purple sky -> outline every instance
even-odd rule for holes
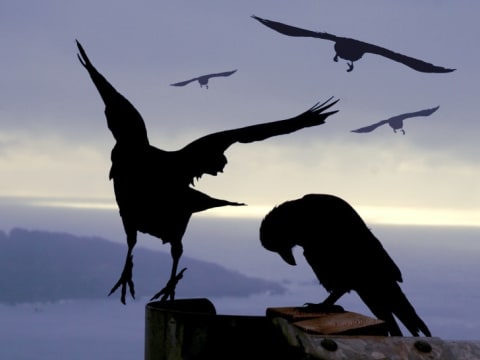
[[[274,205],[310,192],[332,193],[344,197],[373,221],[397,223],[443,223],[480,224],[478,173],[478,117],[479,81],[478,61],[480,29],[477,18],[480,4],[474,1],[338,1],[304,0],[301,7],[284,0],[252,1],[142,1],[134,3],[121,0],[69,2],[47,0],[40,2],[7,1],[0,4],[0,43],[2,50],[0,117],[2,124],[0,135],[1,196],[60,201],[64,205],[81,202],[85,207],[94,202],[115,209],[112,186],[107,177],[113,139],[106,126],[102,102],[88,76],[77,60],[74,40],[79,38],[96,67],[134,104],[144,117],[152,144],[166,150],[178,149],[191,140],[211,132],[291,117],[332,96],[341,98],[336,107],[340,111],[321,126],[254,144],[232,146],[227,153],[229,163],[220,177],[203,177],[196,187],[214,196],[244,202],[250,205],[238,214],[232,209],[221,209],[226,215],[257,216]],[[319,39],[286,37],[251,19],[251,14],[304,28],[363,40],[439,65],[458,69],[450,74],[424,74],[379,56],[367,55],[357,63],[353,72],[347,74],[345,61],[333,62],[333,43]],[[405,137],[384,126],[369,134],[356,134],[349,131],[399,114],[437,106],[441,108],[431,116],[405,120]],[[238,69],[231,77],[212,79],[209,90],[201,89],[197,83],[172,88],[169,84],[203,74]]]

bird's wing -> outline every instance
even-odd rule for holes
[[[370,264],[371,264],[371,268],[375,270],[374,273],[383,272],[382,276],[399,282],[403,282],[401,271],[382,245],[379,240],[374,237],[370,237],[367,242],[366,240],[362,245],[362,249],[358,249],[358,253],[365,251],[366,258],[362,259],[365,261]]]
[[[252,17],[266,26],[278,32],[288,36],[303,37],[311,37],[324,39],[334,41],[338,40],[336,36],[325,32],[317,32],[304,29],[288,25],[278,22],[270,20],[264,19],[258,17],[253,15]]]
[[[330,102],[332,98],[321,104],[317,104],[305,112],[295,117],[289,119],[254,125],[241,128],[218,132],[204,136],[192,142],[179,151],[181,158],[187,163],[186,175],[192,179],[200,177],[206,173],[221,172],[226,162],[223,154],[233,143],[249,143],[266,139],[270,137],[291,133],[306,127],[316,126],[324,123],[327,117],[337,112],[338,110],[323,112],[338,102],[338,99],[334,101]]]
[[[236,72],[238,70],[236,69],[232,71],[221,72],[219,73],[208,74],[210,75],[204,75],[209,78],[214,77],[224,77],[229,76]]]
[[[191,82],[198,80],[198,77],[194,77],[196,78],[193,78],[189,80],[179,82],[171,84],[169,85],[172,86],[184,86],[190,83]]]
[[[427,116],[428,116],[432,114],[437,110],[438,110],[439,106],[433,108],[421,110],[415,112],[405,113],[391,118],[388,120],[405,119],[414,117]]]
[[[420,72],[431,73],[446,73],[454,71],[456,69],[452,69],[434,65],[421,60],[392,51],[383,47],[364,42],[360,42],[363,47],[365,52],[383,56],[390,59],[403,64],[411,68]]]
[[[107,119],[107,124],[118,144],[143,145],[148,144],[148,140],[146,128],[143,120],[140,114],[131,103],[110,84],[103,75],[99,73],[89,60],[86,53],[81,44],[76,41],[79,52],[78,58],[89,74],[105,104],[105,115]]]
[[[385,124],[388,123],[389,120],[383,120],[376,123],[363,127],[353,130],[351,130],[351,132],[360,133],[366,133],[370,132],[374,130],[380,126]]]

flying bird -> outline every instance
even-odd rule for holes
[[[350,132],[361,133],[368,133],[385,124],[387,124],[392,128],[395,133],[400,130],[404,136],[405,132],[403,128],[403,121],[408,118],[424,116],[428,116],[432,114],[437,110],[438,110],[439,106],[432,108],[409,113],[406,113],[389,118],[370,125],[353,130]]]
[[[347,60],[348,67],[347,72],[351,72],[354,67],[353,63],[361,58],[364,54],[369,53],[383,56],[397,62],[399,62],[411,68],[420,72],[431,73],[447,73],[456,70],[434,65],[421,60],[398,53],[392,51],[382,47],[357,40],[349,38],[336,36],[325,32],[316,32],[288,25],[278,22],[260,18],[256,16],[251,16],[268,27],[287,36],[302,37],[310,37],[323,39],[333,41],[335,53],[333,60],[337,62],[339,58]]]
[[[211,78],[218,77],[226,77],[231,75],[237,71],[238,70],[234,70],[232,71],[228,71],[219,73],[215,73],[204,75],[190,79],[185,81],[179,82],[172,84],[169,85],[174,86],[184,86],[190,83],[191,82],[198,81],[201,87],[205,86],[207,90],[208,88],[208,82]]]
[[[260,224],[260,239],[263,247],[280,255],[284,261],[291,265],[297,265],[292,250],[297,245],[303,248],[303,254],[321,284],[330,293],[322,303],[308,305],[317,311],[334,312],[339,310],[335,303],[346,293],[354,290],[377,318],[385,321],[389,334],[393,336],[401,336],[402,332],[393,316],[397,317],[414,336],[418,336],[420,332],[427,336],[431,336],[429,329],[410,303],[398,284],[402,279],[401,272],[379,241],[372,233],[355,210],[344,200],[336,196],[325,194],[308,194],[301,198],[285,202],[271,210]]]
[[[105,105],[105,114],[108,126],[116,141],[111,154],[112,163],[109,176],[113,181],[114,192],[126,235],[128,248],[125,264],[120,278],[110,291],[110,295],[121,287],[121,301],[125,304],[127,286],[132,297],[136,296],[132,279],[133,257],[132,253],[137,240],[137,231],[157,237],[171,246],[172,266],[170,277],[165,287],[154,296],[152,300],[161,297],[161,301],[174,299],[176,285],[183,275],[184,269],[177,273],[180,258],[183,252],[182,239],[192,214],[212,208],[223,206],[242,206],[242,203],[213,198],[193,188],[195,180],[199,179],[205,174],[215,176],[224,169],[227,159],[224,153],[234,143],[248,143],[264,140],[270,137],[291,133],[303,128],[316,126],[324,123],[326,118],[339,110],[325,111],[336,104],[338,100],[317,104],[301,114],[292,118],[213,133],[199,138],[176,151],[166,151],[150,145],[144,121],[133,105],[110,84],[102,74],[93,66],[81,44],[77,40],[78,56],[81,63],[88,72]]]

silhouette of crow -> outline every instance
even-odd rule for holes
[[[199,76],[185,81],[179,82],[172,84],[169,85],[174,86],[184,86],[194,81],[198,81],[201,87],[205,86],[207,90],[208,88],[208,82],[210,78],[217,77],[226,77],[231,75],[237,71],[238,70],[232,70],[234,71],[230,71]]]
[[[165,287],[152,298],[152,300],[162,296],[161,300],[174,299],[176,285],[183,275],[184,269],[177,274],[179,260],[183,252],[182,239],[190,218],[193,213],[221,206],[237,206],[245,204],[224,200],[216,199],[196,190],[190,186],[204,174],[215,175],[222,171],[227,162],[224,152],[235,143],[249,143],[296,131],[306,127],[316,126],[324,123],[326,118],[338,111],[323,112],[339,101],[329,102],[331,98],[322,104],[317,104],[302,114],[289,119],[260,124],[209,134],[194,141],[177,151],[165,151],[150,145],[144,121],[139,113],[129,101],[123,96],[97,71],[88,58],[81,44],[77,41],[80,62],[87,70],[105,104],[105,114],[108,126],[116,141],[111,154],[112,164],[109,177],[113,180],[114,191],[127,238],[128,250],[124,267],[120,278],[111,290],[109,295],[113,293],[121,286],[121,300],[124,304],[127,286],[134,298],[134,284],[132,280],[133,257],[132,252],[137,240],[137,231],[150,234],[171,245],[171,254],[173,261],[170,279]]]
[[[260,228],[260,239],[263,247],[280,255],[284,261],[291,265],[296,264],[292,249],[297,245],[303,248],[303,254],[320,282],[330,294],[322,303],[310,305],[317,310],[328,312],[338,310],[334,305],[337,300],[346,293],[352,290],[356,291],[360,297],[376,317],[385,321],[390,335],[395,336],[403,335],[393,316],[397,317],[415,337],[421,332],[427,336],[431,336],[430,331],[409,302],[399,286],[398,282],[402,282],[401,272],[377,239],[371,232],[357,213],[347,202],[335,196],[323,194],[309,194],[299,199],[285,202],[271,210],[262,221]]]
[[[445,73],[454,71],[456,69],[450,69],[434,65],[421,60],[397,53],[382,47],[346,37],[340,37],[324,32],[317,32],[299,28],[270,20],[260,18],[256,16],[251,16],[268,27],[285,35],[297,37],[310,37],[328,40],[335,42],[334,49],[336,53],[333,60],[337,62],[339,57],[346,60],[348,67],[347,72],[351,72],[354,67],[353,63],[361,58],[364,54],[369,53],[383,56],[397,62],[399,62],[411,68],[420,72],[431,73]]]
[[[436,108],[426,109],[414,112],[401,114],[382,121],[363,127],[353,130],[350,132],[361,133],[368,133],[385,124],[388,124],[392,128],[395,133],[400,130],[404,136],[405,132],[403,128],[403,121],[409,118],[423,116],[428,116],[435,112],[439,107],[438,105]]]

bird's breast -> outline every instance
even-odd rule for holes
[[[356,41],[350,40],[345,40],[343,41],[337,41],[334,46],[335,51],[337,55],[343,59],[350,61],[356,61],[363,57],[364,52],[363,48]]]

